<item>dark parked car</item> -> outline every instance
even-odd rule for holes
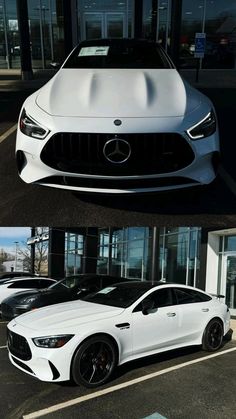
[[[45,289],[19,292],[5,299],[1,304],[2,316],[3,320],[10,320],[15,317],[28,311],[49,305],[78,299],[85,296],[90,293],[96,292],[115,283],[120,282],[127,281],[127,279],[104,275],[88,274],[79,275],[67,277]]]

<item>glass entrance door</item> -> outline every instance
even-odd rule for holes
[[[221,291],[225,296],[225,301],[228,306],[230,310],[231,315],[236,315],[236,252],[235,254],[225,255],[224,261],[223,278],[222,284]]]
[[[83,39],[89,39],[110,38],[108,37],[117,38],[121,38],[126,36],[127,32],[125,22],[125,13],[116,13],[106,12],[104,13],[83,13],[83,29],[82,33]]]

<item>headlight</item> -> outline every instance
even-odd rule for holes
[[[32,137],[38,139],[42,139],[46,138],[46,137],[50,131],[46,128],[40,125],[30,117],[29,117],[26,112],[24,108],[21,114],[20,119],[19,125],[20,123],[20,129],[22,133],[30,137]]]
[[[26,297],[22,299],[18,302],[19,307],[21,304],[29,304],[35,301],[37,299],[34,297]]]
[[[209,136],[213,134],[216,130],[216,118],[214,113],[212,109],[206,116],[206,117],[196,124],[189,129],[188,128],[187,133],[192,140],[196,140],[204,138]]]
[[[37,347],[50,348],[59,348],[65,345],[74,335],[58,335],[54,336],[50,336],[34,338],[32,339],[34,343]]]

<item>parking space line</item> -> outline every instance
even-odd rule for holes
[[[2,142],[12,134],[17,128],[17,124],[15,124],[0,136],[0,143]]]
[[[73,399],[66,402],[60,403],[31,413],[23,416],[23,419],[32,419],[40,417],[72,406],[77,405],[83,402],[100,397],[131,386],[168,373],[179,369],[211,359],[231,352],[236,351],[236,347],[225,350],[196,359],[189,361],[149,374],[137,378],[102,390]]]
[[[0,346],[0,349],[4,349],[8,347],[6,346]]]
[[[155,414],[151,414],[151,415],[144,418],[142,419],[166,419],[168,418],[164,417],[157,412],[153,413]]]
[[[7,324],[9,322],[5,321],[1,321],[3,322],[0,322],[0,324]]]

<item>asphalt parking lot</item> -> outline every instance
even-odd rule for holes
[[[15,125],[21,105],[26,96],[30,94],[33,90],[9,91],[1,92],[0,101],[0,207],[0,225],[45,225],[70,226],[81,225],[85,226],[98,225],[102,226],[127,224],[140,225],[198,225],[210,227],[222,227],[232,226],[235,222],[236,194],[236,177],[235,164],[236,144],[232,135],[234,131],[234,117],[236,110],[235,97],[236,89],[202,89],[213,101],[217,110],[221,136],[222,164],[218,178],[209,186],[204,188],[198,187],[191,190],[186,190],[136,196],[116,196],[86,195],[74,194],[69,191],[59,190],[36,185],[27,185],[18,178],[14,156],[15,140],[15,131],[11,132],[2,142],[1,137],[8,128]]]
[[[112,381],[105,386],[92,390],[74,386],[70,383],[54,384],[41,382],[13,367],[8,360],[5,338],[6,323],[0,321],[0,363],[1,367],[0,394],[0,405],[1,419],[15,419],[22,418],[29,419],[39,417],[46,418],[67,418],[128,419],[164,419],[190,418],[195,419],[226,419],[235,418],[236,401],[234,391],[236,368],[236,341],[225,342],[221,350],[216,353],[210,354],[202,351],[197,347],[174,351],[127,364],[119,368]]]

